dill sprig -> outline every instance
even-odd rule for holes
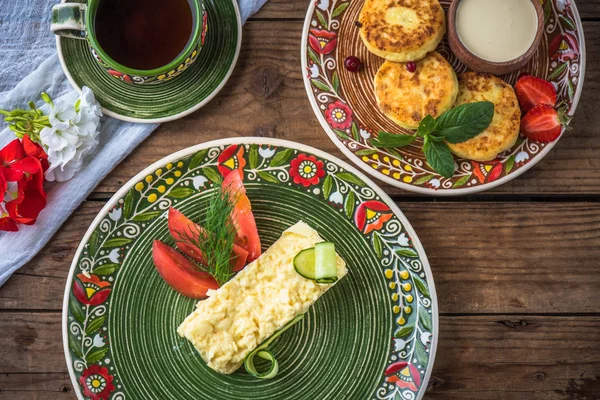
[[[235,198],[219,188],[211,197],[203,219],[201,225],[204,230],[201,234],[195,235],[190,235],[184,234],[182,240],[196,246],[201,250],[204,256],[205,265],[196,265],[199,269],[212,275],[220,286],[233,277],[233,267],[230,262],[232,254],[236,232],[235,228],[232,223],[230,217],[235,204]]]

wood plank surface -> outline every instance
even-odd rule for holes
[[[246,136],[266,136],[296,141],[311,145],[341,158],[345,158],[325,133],[314,115],[306,95],[300,67],[300,47],[302,21],[250,21],[244,27],[244,39],[238,64],[230,80],[221,93],[209,104],[197,112],[183,119],[162,125],[97,187],[96,192],[114,192],[125,182],[150,164],[178,150],[200,143],[225,137]],[[600,149],[597,132],[600,121],[600,22],[584,22],[588,51],[585,87],[572,127],[545,158],[523,175],[486,193],[574,195],[589,194],[600,195]],[[386,184],[380,184],[391,195],[411,195],[410,193]]]
[[[441,313],[585,313],[600,312],[600,203],[545,203],[489,202],[477,203],[455,202],[404,202],[398,204],[418,233],[426,250],[436,282]],[[44,250],[10,279],[0,291],[0,309],[36,309],[59,310],[62,306],[65,279],[81,237],[104,203],[88,201],[84,203]]]
[[[426,399],[517,399],[521,400],[586,399],[598,399],[600,395],[600,381],[595,378],[600,372],[600,354],[596,351],[600,345],[600,317],[564,317],[498,315],[482,316],[441,317],[439,345],[431,383]],[[0,344],[3,350],[0,354],[0,399],[13,400],[40,398],[64,399],[73,398],[71,386],[63,357],[60,317],[60,313],[12,313],[0,312],[0,324],[6,331],[0,338]]]

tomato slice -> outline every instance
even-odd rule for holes
[[[254,216],[252,212],[250,201],[246,195],[246,191],[239,171],[233,169],[225,178],[222,184],[223,189],[236,197],[236,201],[232,215],[232,220],[237,231],[236,240],[237,244],[245,248],[248,252],[248,262],[252,262],[261,255],[261,244]]]
[[[209,289],[218,289],[219,285],[211,275],[197,270],[193,263],[176,250],[158,240],[155,240],[152,248],[153,259],[158,272],[162,277],[174,290],[187,297],[194,298],[204,298]]]
[[[171,207],[168,214],[168,224],[171,235],[175,241],[178,248],[185,254],[199,263],[206,264],[204,255],[200,249],[192,243],[197,241],[201,233],[205,232],[203,228],[189,219],[181,212]],[[234,271],[239,271],[245,267],[248,256],[248,252],[242,247],[234,244],[233,249],[233,253],[231,259]]]

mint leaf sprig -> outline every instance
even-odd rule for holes
[[[444,177],[451,178],[454,174],[454,158],[446,142],[454,144],[464,142],[478,135],[490,125],[494,115],[494,106],[492,102],[484,101],[480,102],[467,103],[452,109],[446,112],[436,119],[429,115],[422,119],[417,130],[414,135],[398,135],[380,131],[377,138],[370,140],[373,146],[379,148],[390,148],[403,147],[409,145],[415,141],[417,137],[423,138],[423,152],[427,162],[431,168]]]

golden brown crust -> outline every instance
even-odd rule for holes
[[[490,74],[468,72],[459,76],[459,92],[455,106],[478,101],[491,101],[494,105],[494,117],[489,127],[479,135],[465,142],[456,144],[447,143],[452,152],[460,157],[482,162],[495,159],[498,154],[511,148],[519,137],[521,113],[514,89],[504,81]]]
[[[361,24],[360,35],[367,48],[376,55],[392,61],[402,62],[419,60],[436,48],[446,31],[445,12],[437,0],[366,0],[358,19]]]
[[[443,56],[436,52],[432,52],[416,63],[417,68],[415,72],[408,72],[405,63],[399,63],[387,61],[381,66],[375,77],[374,85],[378,106],[385,115],[399,125],[408,129],[416,129],[422,119],[427,115],[431,115],[436,118],[451,108],[455,101],[458,91],[458,84],[455,72]]]

